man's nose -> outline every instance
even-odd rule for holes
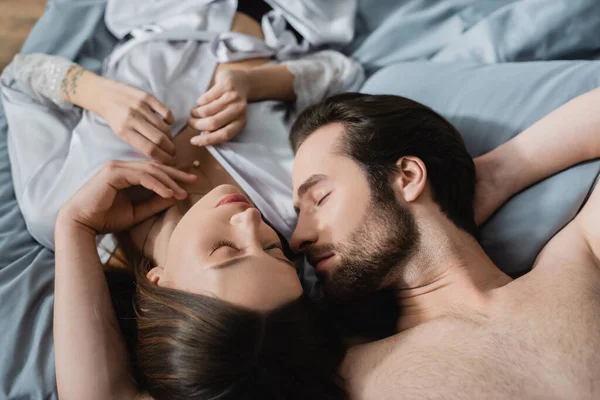
[[[295,231],[294,231],[290,241],[290,244],[294,252],[305,252],[311,244],[316,243],[318,239],[318,235],[316,230],[311,228],[310,224],[305,219],[299,219]]]

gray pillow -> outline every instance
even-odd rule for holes
[[[402,63],[391,65],[380,70],[367,80],[361,91],[365,93],[401,95],[418,101],[434,109],[452,122],[463,135],[468,149],[473,157],[486,153],[513,137],[539,119],[573,98],[600,86],[600,61],[552,61],[547,62],[513,63],[485,65],[470,63]],[[481,244],[496,264],[506,272],[514,275],[528,271],[542,248],[556,232],[574,217],[586,198],[600,170],[600,161],[592,161],[566,170],[537,184],[514,197],[481,228]]]

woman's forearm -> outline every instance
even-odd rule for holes
[[[265,100],[277,100],[292,101],[296,99],[296,95],[294,91],[294,76],[285,65],[277,64],[279,65],[272,64],[252,68],[246,71],[249,84],[249,90],[248,101],[251,102]]]
[[[510,197],[525,188],[545,178],[572,166],[585,161],[600,157],[600,89],[596,89],[572,100],[546,116],[514,138],[478,159],[480,163],[487,165],[489,170],[493,171],[496,176],[495,180],[504,187]]]
[[[101,97],[99,89],[103,78],[90,71],[86,70],[82,67],[78,65],[74,65],[68,70],[61,83],[61,92],[63,100],[71,103],[85,109],[99,113],[99,108]]]
[[[55,232],[56,252],[55,304],[54,315],[54,336],[56,359],[57,387],[61,399],[80,399],[133,398],[135,394],[135,387],[130,379],[127,352],[112,305],[102,266],[97,254],[95,234],[64,217],[59,215]]]

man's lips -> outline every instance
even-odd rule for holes
[[[319,271],[320,270],[324,270],[333,258],[335,254],[331,253],[327,253],[329,254],[324,254],[316,257],[312,257],[309,259],[309,263],[315,267],[315,270]]]
[[[219,200],[215,207],[218,207],[226,204],[235,203],[243,203],[250,204],[247,198],[244,196],[240,194],[231,194],[225,196]]]

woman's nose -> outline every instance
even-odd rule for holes
[[[231,224],[242,229],[255,231],[260,225],[261,219],[261,215],[259,211],[255,208],[249,208],[244,211],[233,215],[231,218]]]

